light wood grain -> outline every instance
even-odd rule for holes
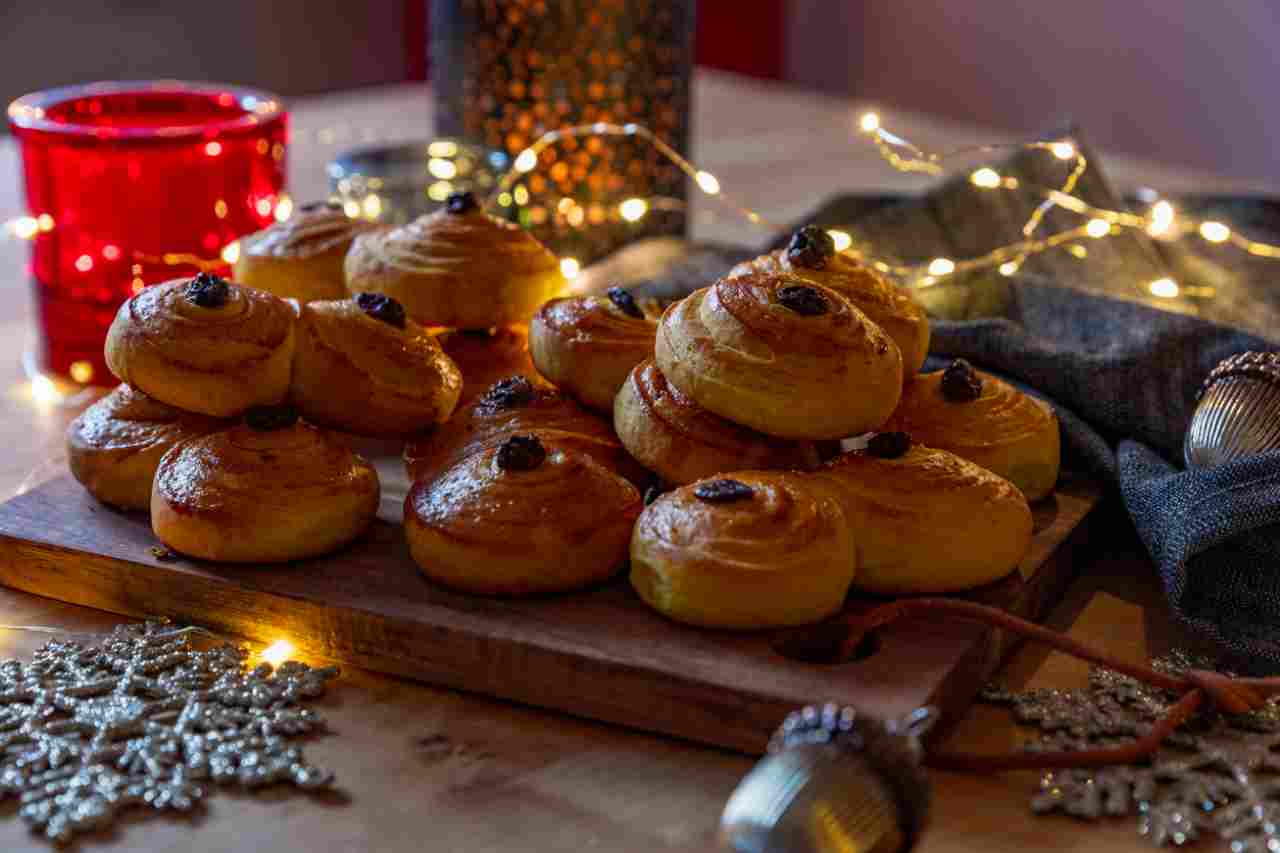
[[[308,745],[313,757],[334,769],[349,800],[343,805],[275,795],[213,799],[205,816],[192,822],[142,819],[83,845],[83,850],[120,852],[261,850],[311,852],[458,850],[633,851],[710,849],[722,803],[752,760],[734,754],[348,668],[321,706],[335,732]],[[801,216],[834,190],[900,191],[921,188],[924,180],[891,172],[853,133],[861,105],[725,75],[702,73],[695,78],[694,158],[736,196],[780,223]],[[1173,630],[1153,568],[1116,504],[1105,506],[1106,525],[1070,549],[1081,575],[1051,612],[1050,624],[1136,660],[1185,642]],[[1128,819],[1089,825],[1067,818],[1034,818],[1025,804],[1036,774],[981,776],[934,774],[934,819],[919,848],[924,853],[991,853],[1002,849],[1131,853],[1147,849]],[[61,430],[74,412],[32,402],[19,359],[31,326],[25,243],[0,238],[0,497],[61,472]],[[323,165],[339,150],[383,138],[418,138],[430,133],[430,92],[424,87],[405,85],[294,102],[290,187],[300,201],[324,192]],[[55,626],[71,632],[104,631],[121,617],[0,587],[0,624]],[[1206,174],[1102,152],[1110,176],[1121,190],[1146,184],[1170,191],[1258,189]],[[1018,652],[997,677],[1019,686],[1080,686],[1086,673],[1072,662],[1031,647]],[[992,141],[1001,136],[984,129],[879,107],[895,129],[929,146]],[[968,749],[1010,749],[1018,743],[1018,732],[1000,710],[978,707],[959,723],[948,745]],[[723,212],[713,199],[694,198],[694,236],[755,245],[768,235]],[[0,139],[0,221],[24,213],[16,148]],[[0,851],[45,853],[50,847],[28,834],[11,804],[0,807]],[[40,634],[0,629],[0,658],[27,657],[48,638]],[[453,745],[447,752],[423,745],[440,733]],[[320,129],[349,128],[323,144]]]

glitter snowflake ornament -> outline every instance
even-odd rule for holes
[[[188,632],[150,623],[117,626],[98,647],[54,640],[37,652],[29,665],[16,661],[0,662],[0,800],[18,797],[20,817],[55,843],[66,843],[77,835],[108,826],[122,809],[140,805],[157,811],[187,812],[199,807],[207,793],[207,783],[254,788],[282,781],[308,790],[331,787],[333,775],[308,763],[291,739],[323,728],[325,722],[313,711],[298,706],[303,700],[320,696],[337,668],[312,668],[297,662],[249,667],[247,650],[226,644],[203,652],[190,646]]]
[[[1166,740],[1155,757],[1146,764],[1044,772],[1030,806],[1036,814],[1064,814],[1083,819],[1136,816],[1139,834],[1155,846],[1181,846],[1216,835],[1231,853],[1280,853],[1280,700],[1272,700],[1261,711],[1231,716],[1212,709],[1202,710]],[[1149,733],[1152,724],[1178,700],[1174,694],[1100,668],[1091,672],[1089,688],[1079,690],[1035,690],[1017,694],[995,688],[982,695],[986,702],[1008,706],[1019,723],[1039,729],[1036,737],[1026,748],[1037,751],[1075,750],[1118,745]],[[1172,673],[1205,667],[1205,663],[1180,654],[1156,662],[1156,667]]]

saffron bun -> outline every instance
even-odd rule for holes
[[[624,449],[608,420],[589,410],[561,391],[540,384],[524,376],[514,376],[496,383],[482,396],[460,408],[450,420],[435,430],[415,438],[405,446],[404,457],[409,479],[414,482],[434,479],[465,458],[497,447],[514,435],[535,435],[549,448],[573,449],[592,457],[601,464],[639,485],[648,482],[650,476]]]
[[[547,447],[533,435],[516,435],[464,458],[435,479],[416,482],[405,499],[404,526],[412,558],[428,578],[450,588],[483,595],[513,596],[568,591],[604,581],[625,567],[631,533],[644,502],[635,486],[588,454],[572,447]]]
[[[819,473],[807,475],[823,482],[837,494],[857,542],[859,569],[853,585],[864,592],[891,595],[957,592],[997,581],[1016,569],[1029,548],[1033,526],[1028,502],[1016,486],[986,469],[946,451],[915,444],[902,433],[880,433],[865,450],[847,452],[828,463]],[[898,456],[880,457],[874,450],[881,441],[890,444],[900,440]]]
[[[894,341],[841,294],[789,273],[756,273],[721,280],[668,307],[660,322],[655,345],[656,363],[669,381],[706,410],[765,434],[790,439],[839,439],[879,428],[897,406],[903,381],[901,353]]]
[[[176,279],[144,289],[122,304],[109,329],[105,349],[106,363],[115,376],[159,401],[184,410],[216,417],[233,417],[254,406],[282,402],[289,389],[294,342],[295,309],[274,295],[201,273],[195,279]]]
[[[666,484],[681,485],[727,472],[745,469],[812,470],[820,464],[819,451],[814,442],[775,438],[732,422],[701,407],[667,380],[650,357],[634,368],[617,394],[613,410],[615,431],[626,450],[642,465],[657,474]]]
[[[856,539],[839,502],[810,475],[768,471],[746,471],[687,485],[659,497],[642,512],[632,535],[630,581],[642,600],[672,620],[700,626],[737,629],[782,627],[817,622],[840,610],[851,583],[858,573]]]
[[[233,279],[247,286],[305,303],[312,301],[342,299],[347,295],[344,271],[345,256],[356,236],[380,227],[370,221],[348,217],[340,204],[323,202],[301,206],[289,218],[239,240],[240,253],[233,267]]]
[[[332,435],[298,420],[289,407],[265,407],[249,411],[242,422],[229,429],[177,444],[164,455],[156,473],[151,498],[153,532],[166,546],[182,554],[214,561],[271,563],[314,557],[340,548],[361,535],[373,521],[379,502],[379,481],[373,466]]]
[[[161,458],[171,447],[183,441],[203,436],[227,425],[225,421],[186,412],[155,400],[128,385],[122,384],[87,409],[69,425],[66,434],[66,446],[70,470],[75,478],[99,501],[119,508],[144,511],[149,509],[153,479]]]
[[[957,361],[949,369],[923,374],[905,389],[900,405],[884,429],[906,431],[923,444],[952,452],[1010,481],[1032,502],[1048,496],[1055,488],[1060,468],[1060,433],[1058,419],[1051,407],[992,375],[974,370],[966,362]]]
[[[528,323],[535,310],[549,299],[559,295],[565,284],[557,258],[529,233],[519,227],[483,212],[469,195],[456,195],[441,209],[402,226],[358,235],[346,257],[344,267],[348,290],[353,294],[364,292],[382,293],[399,301],[413,319],[423,325],[471,329],[483,329],[516,323]]]
[[[614,287],[607,294],[570,297],[551,300],[534,315],[530,328],[529,346],[533,361],[539,373],[589,407],[612,413],[616,395],[635,365],[653,355],[657,318],[649,316],[626,289]]]
[[[787,272],[839,292],[891,337],[902,354],[904,380],[909,383],[920,370],[929,351],[930,328],[926,312],[906,291],[898,287],[878,272],[847,253],[836,252],[830,236],[823,230],[808,226],[794,235],[789,246],[736,266],[728,273],[732,277],[757,273],[772,274]]]
[[[455,362],[462,374],[463,386],[458,404],[464,404],[480,396],[499,380],[516,375],[523,375],[535,381],[541,381],[529,353],[528,328],[522,325],[511,325],[481,330],[445,330],[438,333],[437,339],[445,353]]]
[[[453,411],[462,389],[462,375],[431,334],[406,316],[399,304],[379,294],[362,294],[356,299],[311,302],[302,306],[298,320],[290,399],[305,419],[318,425],[366,436],[393,437],[414,434],[446,420]]]

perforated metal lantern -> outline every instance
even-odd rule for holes
[[[645,125],[682,154],[688,151],[692,42],[695,0],[438,0],[432,3],[432,75],[436,98],[436,133],[465,138],[514,158],[546,131],[573,125],[601,122]],[[543,151],[538,166],[498,202],[559,254],[590,261],[640,237],[683,234],[685,227],[686,176],[637,138],[588,138],[567,139]]]

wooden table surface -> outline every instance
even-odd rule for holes
[[[749,758],[350,669],[319,705],[333,731],[308,745],[312,758],[335,769],[344,797],[320,799],[279,791],[254,796],[216,793],[195,820],[129,819],[108,834],[83,842],[84,850],[143,851],[574,850],[709,849],[723,801],[752,762]],[[798,218],[833,190],[918,189],[921,180],[894,173],[852,135],[863,105],[719,74],[701,73],[695,81],[694,160],[739,198],[778,222]],[[1123,519],[1122,509],[1113,503],[1103,508],[1109,520],[1078,556],[1080,577],[1051,615],[1049,623],[1133,659],[1159,653],[1186,641],[1171,627],[1152,565]],[[1027,849],[1113,851],[1141,849],[1132,818],[1092,826],[1064,818],[1033,818],[1026,805],[1035,774],[981,776],[935,773],[934,818],[920,849],[933,853]],[[0,424],[0,499],[62,470],[61,432],[74,411],[33,400],[19,361],[31,326],[24,243],[0,238],[0,386],[5,394]],[[338,151],[358,144],[428,136],[432,125],[429,88],[405,86],[299,100],[295,105],[290,190],[301,201],[324,194],[324,164]],[[81,632],[105,630],[118,620],[110,615],[0,588],[0,625],[43,625]],[[1147,185],[1170,191],[1268,189],[1129,158],[1108,158],[1108,173],[1120,187]],[[1071,660],[1030,647],[1013,656],[998,677],[1015,686],[1081,686],[1087,669]],[[1000,710],[978,707],[959,723],[950,738],[953,746],[1008,750],[1020,736]],[[885,112],[886,123],[927,145],[990,141],[994,134],[922,117]],[[753,243],[765,237],[700,198],[694,202],[694,236]],[[0,140],[0,221],[23,213],[17,154],[11,140]],[[11,801],[0,805],[0,850],[46,850],[48,845],[28,833]],[[0,659],[28,656],[48,638],[36,633],[0,628]]]

